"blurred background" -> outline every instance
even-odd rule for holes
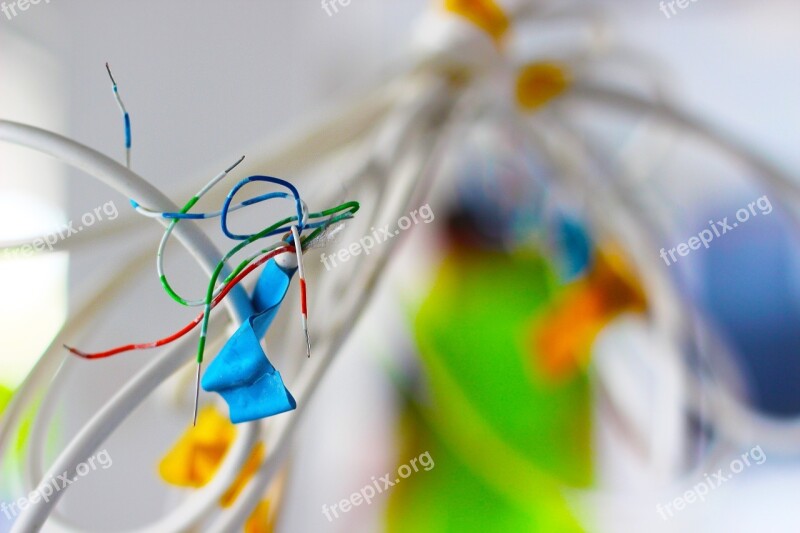
[[[474,73],[478,104],[460,138],[444,154],[436,183],[422,202],[436,217],[405,230],[369,304],[307,407],[266,526],[279,532],[478,531],[798,531],[800,514],[790,497],[800,489],[800,358],[800,253],[793,197],[742,158],[751,152],[791,179],[799,173],[800,5],[788,0],[761,2],[698,0],[670,12],[670,2],[588,1],[543,7],[507,38],[508,65]],[[134,125],[133,169],[178,204],[240,154],[257,155],[279,139],[355,103],[386,81],[412,69],[430,28],[419,23],[433,7],[428,0],[353,0],[331,16],[318,1],[52,1],[0,16],[0,118],[52,130],[120,160],[123,156],[122,128],[103,63],[110,62]],[[100,206],[114,205],[73,239],[98,239],[71,251],[21,257],[0,249],[0,407],[8,401],[81,298],[101,279],[130,265],[132,248],[156,248],[160,227],[153,222],[103,238],[130,215],[129,200],[81,172],[36,152],[0,143],[0,241],[6,247],[52,231]],[[163,481],[158,464],[186,430],[187,407],[175,398],[185,385],[178,375],[138,408],[104,445],[115,464],[71,487],[58,509],[83,531],[122,531],[150,524],[192,491]],[[159,337],[195,316],[165,297],[148,257],[148,267],[112,298],[115,303],[74,342],[98,348]],[[91,364],[70,360],[61,370],[57,411],[45,439],[48,465],[90,417],[153,355],[142,353]],[[20,471],[30,447],[27,433],[36,405],[13,437],[0,471],[0,501],[12,502],[24,493]],[[323,511],[415,458],[433,464],[331,521]],[[731,143],[728,150],[680,122],[599,96],[598,86],[675,108]],[[166,262],[182,291],[198,295],[206,277],[177,246]],[[574,93],[545,92],[543,105],[524,103],[524,64],[534,81],[574,83]],[[338,170],[334,161],[320,174],[289,176],[312,205],[321,179],[335,187]],[[685,255],[677,247],[726,218],[740,227]],[[10,531],[14,521],[0,514],[0,532]],[[729,479],[717,487],[712,480],[720,468]],[[753,202],[745,223],[736,213]],[[342,193],[360,201],[358,189]]]

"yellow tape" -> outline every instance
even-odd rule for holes
[[[536,110],[562,94],[568,89],[571,83],[571,77],[566,68],[556,63],[542,62],[528,65],[522,68],[517,78],[516,91],[517,100],[520,106],[527,110]]]
[[[189,428],[177,443],[162,460],[159,466],[159,474],[166,483],[180,487],[199,488],[206,485],[214,476],[236,434],[236,430],[229,420],[212,407],[207,407],[199,413],[197,426]]]
[[[624,256],[611,250],[598,252],[591,271],[582,279],[566,290],[562,298],[551,307],[549,314],[533,327],[531,341],[538,359],[535,363],[540,374],[553,383],[565,382],[587,366],[591,348],[598,334],[615,318],[625,312],[644,313],[648,306],[645,293],[639,282],[625,262]]]
[[[507,32],[510,26],[510,22],[507,16],[501,7],[493,0],[445,0],[445,9],[449,11],[464,17],[477,26],[486,32],[496,41],[500,41]]]
[[[159,474],[166,483],[176,486],[190,488],[199,488],[205,486],[216,474],[236,436],[236,427],[214,407],[206,407],[199,413],[197,425],[189,428],[176,444],[167,454],[159,465]],[[231,507],[246,485],[258,470],[265,458],[266,450],[263,443],[257,443],[234,483],[222,497],[219,504],[223,507]]]
[[[268,500],[263,500],[258,505],[248,520],[244,527],[244,533],[273,533],[274,529],[274,524],[270,519],[270,504]]]
[[[264,460],[266,448],[263,443],[258,443],[254,448],[252,453],[247,462],[242,469],[236,480],[229,489],[222,497],[221,502],[222,507],[229,507],[234,504],[240,493],[243,491],[247,484],[259,469]]]

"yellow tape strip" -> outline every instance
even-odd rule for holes
[[[557,63],[541,62],[528,65],[522,68],[517,78],[516,91],[517,100],[520,106],[527,110],[535,110],[545,105],[565,92],[571,84],[571,76],[565,67]]]
[[[500,41],[507,32],[510,26],[510,22],[507,16],[501,7],[493,0],[445,0],[445,9],[466,18],[471,22],[488,33],[495,41]]]

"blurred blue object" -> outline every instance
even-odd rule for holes
[[[701,248],[682,260],[687,268],[697,267],[698,282],[694,291],[697,302],[733,350],[736,364],[745,379],[753,406],[767,414],[775,416],[792,416],[800,414],[800,396],[797,392],[797,384],[800,379],[800,256],[800,242],[792,234],[792,224],[787,215],[776,206],[767,213],[759,213],[712,241],[708,250]],[[725,212],[733,225],[736,210],[747,205],[752,198],[740,197],[735,203],[727,204]],[[706,224],[710,217],[704,217],[699,224]]]
[[[554,246],[558,256],[558,261],[562,275],[569,281],[578,277],[584,273],[590,265],[592,257],[592,240],[585,226],[579,218],[562,211],[557,211],[553,217],[551,233]]]

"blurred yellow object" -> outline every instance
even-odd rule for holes
[[[571,77],[566,67],[555,63],[541,62],[528,65],[522,68],[517,78],[516,91],[517,100],[521,107],[529,111],[538,109],[564,93],[569,87],[571,83]]]
[[[236,436],[235,426],[214,407],[208,406],[199,413],[197,425],[190,428],[160,463],[159,472],[163,480],[169,484],[181,487],[198,488],[205,486],[215,475]],[[222,497],[219,504],[223,507],[231,507],[248,482],[255,474],[264,460],[267,451],[263,443],[258,443],[254,448],[248,460],[236,480]]]
[[[230,507],[236,500],[247,484],[259,469],[265,457],[265,447],[263,443],[259,442],[254,448],[252,453],[236,480],[226,493],[223,496],[220,503],[224,507]]]
[[[207,484],[214,476],[236,434],[234,425],[213,407],[206,407],[199,413],[197,425],[190,428],[161,462],[159,468],[159,475],[169,484],[182,487],[199,488]]]
[[[640,312],[645,310],[646,300],[642,288],[618,255],[598,253],[593,267],[585,278],[575,283],[555,305],[549,314],[533,330],[534,353],[538,354],[536,363],[538,372],[555,382],[565,382],[587,365],[591,346],[596,336],[613,318],[626,311]]]
[[[214,407],[210,406],[200,411],[196,426],[190,428],[160,463],[159,472],[163,480],[170,484],[182,487],[199,488],[207,484],[214,476],[222,462],[236,435],[235,426]],[[254,448],[252,453],[236,480],[220,500],[220,505],[225,508],[232,506],[264,461],[266,454],[265,444],[259,442]],[[274,519],[270,516],[270,500],[263,500],[258,504],[244,526],[244,533],[272,533],[274,529]]]
[[[509,20],[502,8],[493,0],[445,0],[445,9],[458,15],[462,16],[489,34],[495,41],[499,42],[508,31],[510,24]]]
[[[270,504],[268,500],[263,500],[258,505],[249,518],[244,527],[244,533],[273,533],[274,529],[274,525],[270,519]]]

